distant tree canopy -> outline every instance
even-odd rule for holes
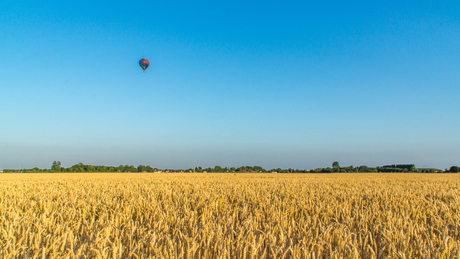
[[[52,163],[51,170],[51,171],[56,172],[60,172],[61,170],[61,162],[59,161],[55,161]]]
[[[460,167],[456,166],[451,166],[449,170],[450,172],[455,173],[459,173],[460,171]]]
[[[385,165],[381,167],[377,167],[378,171],[381,172],[418,172],[418,170],[415,166],[414,164],[396,164],[392,165]]]
[[[289,168],[287,169],[275,168],[267,170],[259,166],[224,167],[217,165],[213,167],[204,168],[200,167],[191,168],[187,170],[165,170],[163,171],[176,172],[207,172],[212,173],[235,172],[239,172],[243,173],[250,172],[266,172],[289,173],[339,173],[370,172],[384,172],[401,173],[410,172],[433,173],[460,173],[460,166],[452,166],[448,169],[443,170],[428,168],[417,169],[414,164],[398,164],[370,167],[363,165],[357,167],[351,166],[341,167],[337,161],[333,161],[332,167],[320,168],[310,170],[304,169],[295,169]],[[160,170],[156,168],[153,168],[149,165],[140,165],[136,167],[133,165],[107,166],[101,165],[88,165],[81,163],[76,164],[68,168],[63,168],[60,161],[54,161],[50,169],[39,169],[37,166],[32,169],[4,169],[4,173],[13,172],[81,172],[155,172]]]
[[[335,161],[332,163],[332,166],[333,172],[340,172],[340,167],[339,162]]]
[[[424,168],[420,169],[420,172],[423,173],[442,173],[443,171],[438,169],[430,168]]]
[[[338,172],[342,173],[361,172],[402,172],[418,172],[418,169],[412,164],[391,165],[387,165],[380,167],[369,167],[365,165],[357,166],[359,167],[354,167],[351,165],[347,167],[340,167],[338,162],[336,161],[332,164],[332,168],[329,167],[325,168],[317,168],[313,170],[313,172],[320,173],[329,173]]]
[[[195,167],[195,172],[205,172],[203,171],[216,173],[229,172],[266,172],[266,170],[260,166],[242,166],[237,168],[233,167],[227,168],[229,167],[222,167],[218,165],[217,164],[214,168],[210,167],[202,169],[204,168],[200,167]]]
[[[54,161],[51,170],[53,172],[153,172],[158,170],[153,168],[149,165],[140,165],[136,167],[133,165],[108,166],[102,165],[88,165],[81,163],[76,164],[68,168],[61,167],[60,161]],[[27,171],[32,171],[36,172],[41,171],[47,171],[36,168]]]

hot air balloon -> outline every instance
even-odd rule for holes
[[[149,66],[150,64],[149,60],[145,59],[141,59],[139,62],[140,67],[145,71]]]

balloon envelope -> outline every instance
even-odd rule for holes
[[[149,60],[145,59],[141,59],[139,62],[140,67],[145,71],[149,66],[150,64]]]

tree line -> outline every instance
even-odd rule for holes
[[[140,165],[136,167],[133,165],[108,166],[102,165],[88,165],[81,163],[79,163],[67,168],[61,166],[61,161],[54,161],[50,169],[41,169],[37,167],[30,169],[5,169],[4,172],[15,172],[20,171],[26,173],[51,172],[55,173],[62,172],[154,172],[159,170],[150,166]]]
[[[198,167],[186,169],[162,169],[154,168],[149,165],[140,165],[136,167],[133,165],[107,166],[103,165],[88,165],[81,163],[76,164],[70,167],[66,168],[62,166],[60,161],[54,161],[50,169],[41,169],[37,167],[30,169],[4,169],[5,173],[19,172],[26,173],[53,172],[53,173],[64,172],[147,172],[190,172],[203,173],[207,172],[212,173],[222,173],[227,172],[240,173],[257,172],[264,173],[268,172],[277,173],[345,173],[372,172],[379,173],[383,172],[402,173],[416,172],[425,173],[460,173],[460,166],[452,166],[448,169],[442,170],[430,168],[424,168],[420,169],[416,168],[414,164],[398,164],[370,167],[363,165],[357,167],[351,166],[341,167],[337,161],[333,162],[331,167],[311,169],[295,169],[289,168],[287,169],[275,168],[268,170],[258,166],[222,167],[218,165],[206,168]]]

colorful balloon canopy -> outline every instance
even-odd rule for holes
[[[139,62],[140,67],[145,71],[149,66],[150,64],[149,60],[145,59],[141,59]]]

